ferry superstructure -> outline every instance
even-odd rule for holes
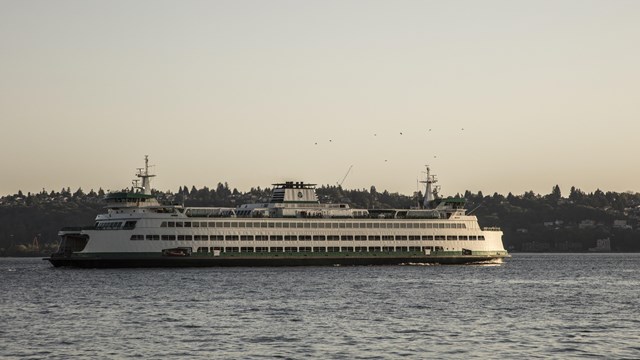
[[[425,263],[456,264],[486,262],[509,257],[502,244],[502,231],[497,228],[480,228],[476,216],[466,214],[463,198],[435,198],[433,184],[437,181],[427,167],[426,189],[423,207],[414,209],[355,209],[346,204],[321,204],[315,194],[315,185],[301,182],[288,182],[275,184],[269,202],[242,205],[235,208],[223,207],[189,207],[161,204],[151,193],[151,189],[148,157],[145,157],[145,165],[137,174],[143,184],[132,191],[110,193],[105,197],[107,213],[98,215],[93,226],[78,228],[64,228],[58,232],[61,240],[58,251],[47,259],[55,266],[100,267],[233,266],[368,265]]]

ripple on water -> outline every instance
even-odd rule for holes
[[[560,255],[516,255],[498,266],[421,266],[199,269],[136,269],[100,270],[56,269],[37,259],[0,259],[0,307],[0,333],[4,347],[0,349],[0,358],[158,358],[165,357],[262,359],[267,358],[379,359],[398,358],[587,358],[591,357],[638,358],[640,337],[636,290],[640,284],[640,254]]]

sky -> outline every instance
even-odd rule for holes
[[[585,191],[640,191],[639,141],[640,123],[640,1],[541,0],[433,1],[292,1],[170,1],[154,0],[66,1],[0,0],[0,195],[70,188],[117,190],[130,186],[136,168],[143,166],[145,155],[149,155],[155,189],[176,191],[180,186],[214,187],[221,181],[241,191],[289,180],[334,185],[343,181],[343,188],[384,190],[411,195],[428,164],[446,196],[466,191],[518,195],[530,190],[546,195],[557,183],[566,197],[572,185]]]

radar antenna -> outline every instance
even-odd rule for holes
[[[437,183],[436,175],[430,175],[430,169],[429,165],[425,165],[426,169],[426,179],[419,182],[426,184],[426,186],[423,204],[423,208],[429,208],[429,204],[438,197],[438,192],[440,188],[439,186],[434,186],[433,184]]]
[[[145,155],[145,168],[137,168],[138,172],[136,176],[142,179],[142,186],[140,187],[136,186],[136,188],[142,190],[142,194],[151,195],[151,191],[150,178],[156,176],[149,173],[148,155]],[[138,180],[133,181],[137,184]]]

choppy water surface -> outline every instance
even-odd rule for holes
[[[96,270],[54,268],[39,259],[0,259],[0,358],[68,358],[74,356],[89,358],[321,358],[325,359],[452,358],[480,357],[485,358],[640,358],[640,254],[516,254],[500,266],[400,266],[277,268],[136,269]]]

